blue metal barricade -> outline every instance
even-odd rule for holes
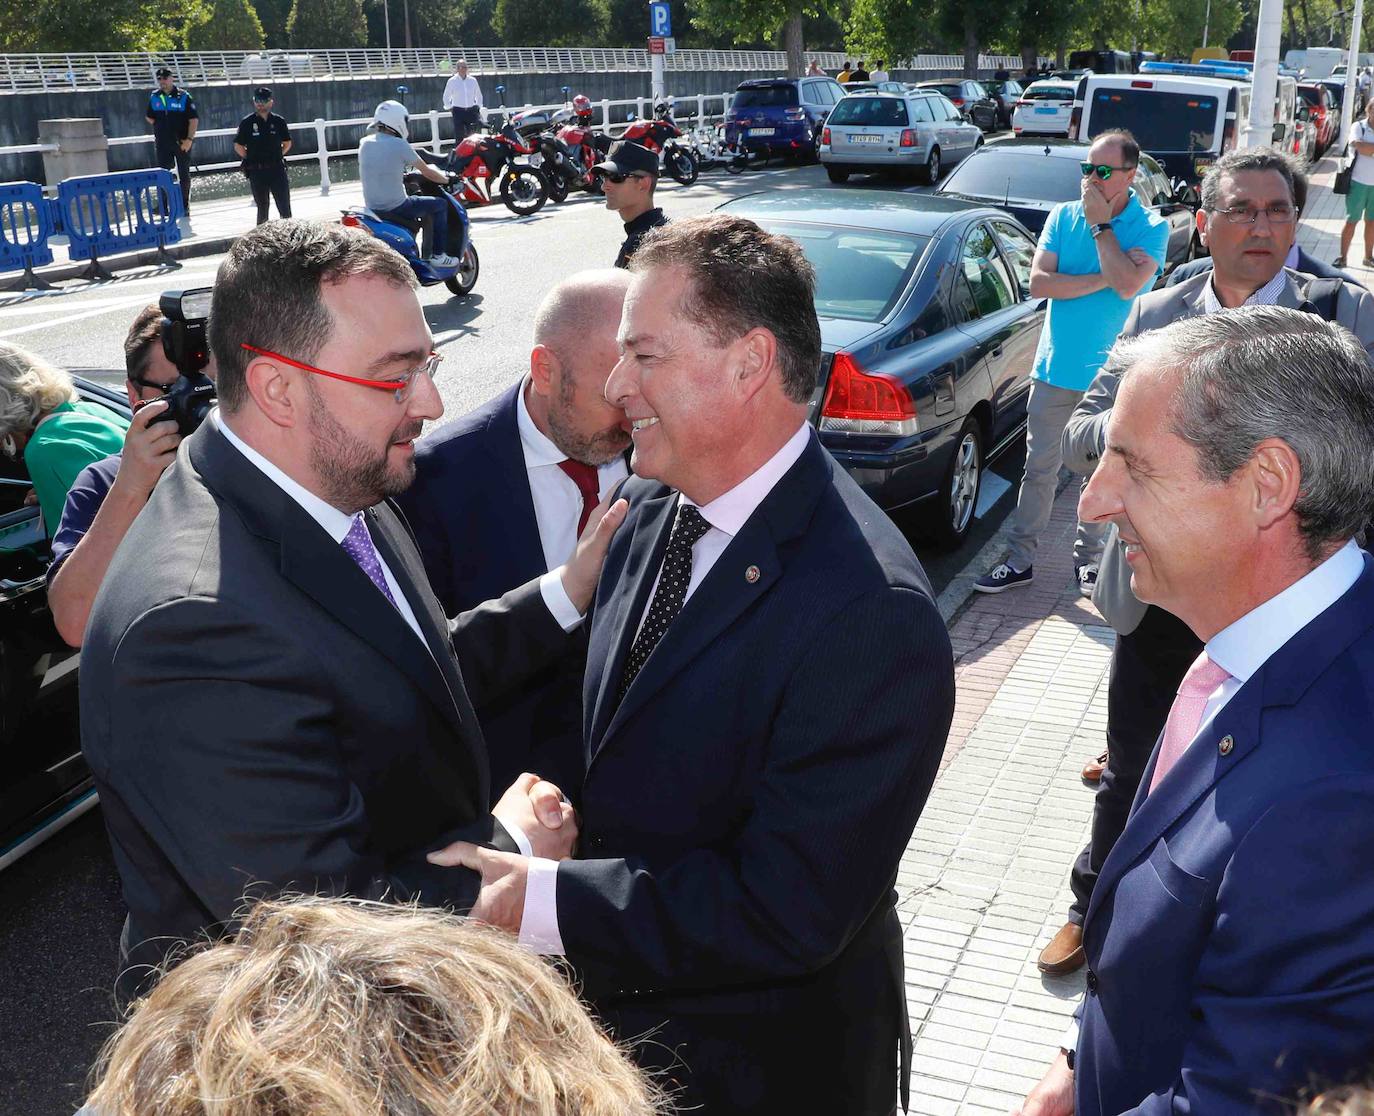
[[[51,211],[39,185],[28,182],[0,183],[0,272],[23,269],[22,289],[46,289],[51,286],[34,275],[33,268],[52,263],[53,257],[49,240],[54,231]]]
[[[171,262],[165,253],[166,245],[179,242],[181,235],[177,222],[184,215],[181,194],[170,171],[158,169],[65,179],[57,189],[60,228],[70,239],[69,255],[73,260],[88,259],[92,262],[85,278],[110,278],[109,273],[100,263],[100,257],[142,249],[157,248],[161,262]]]

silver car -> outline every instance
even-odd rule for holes
[[[918,89],[901,94],[867,92],[844,96],[825,121],[818,153],[831,182],[844,183],[852,173],[907,172],[916,170],[925,182],[935,183],[944,169],[970,154],[984,143],[981,129],[966,120],[959,110],[943,95]]]

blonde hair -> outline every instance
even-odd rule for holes
[[[497,932],[439,910],[330,898],[263,902],[250,911],[237,935],[181,961],[131,1012],[130,1019],[102,1050],[89,1107],[104,1116],[645,1116],[664,1111],[656,1090],[592,1021],[562,974]]]
[[[78,398],[70,376],[66,372],[26,349],[0,340],[0,438],[13,434],[30,432],[41,418],[63,403],[73,401]]]

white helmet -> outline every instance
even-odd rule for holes
[[[409,114],[404,105],[394,100],[386,100],[377,105],[372,120],[369,125],[369,130],[375,130],[379,125],[383,125],[399,134],[402,139],[408,139],[408,124]]]

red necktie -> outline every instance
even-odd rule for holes
[[[599,502],[599,475],[596,467],[568,459],[559,462],[558,466],[577,486],[582,496],[583,506],[579,519],[577,533],[580,537],[587,524],[591,514]]]

